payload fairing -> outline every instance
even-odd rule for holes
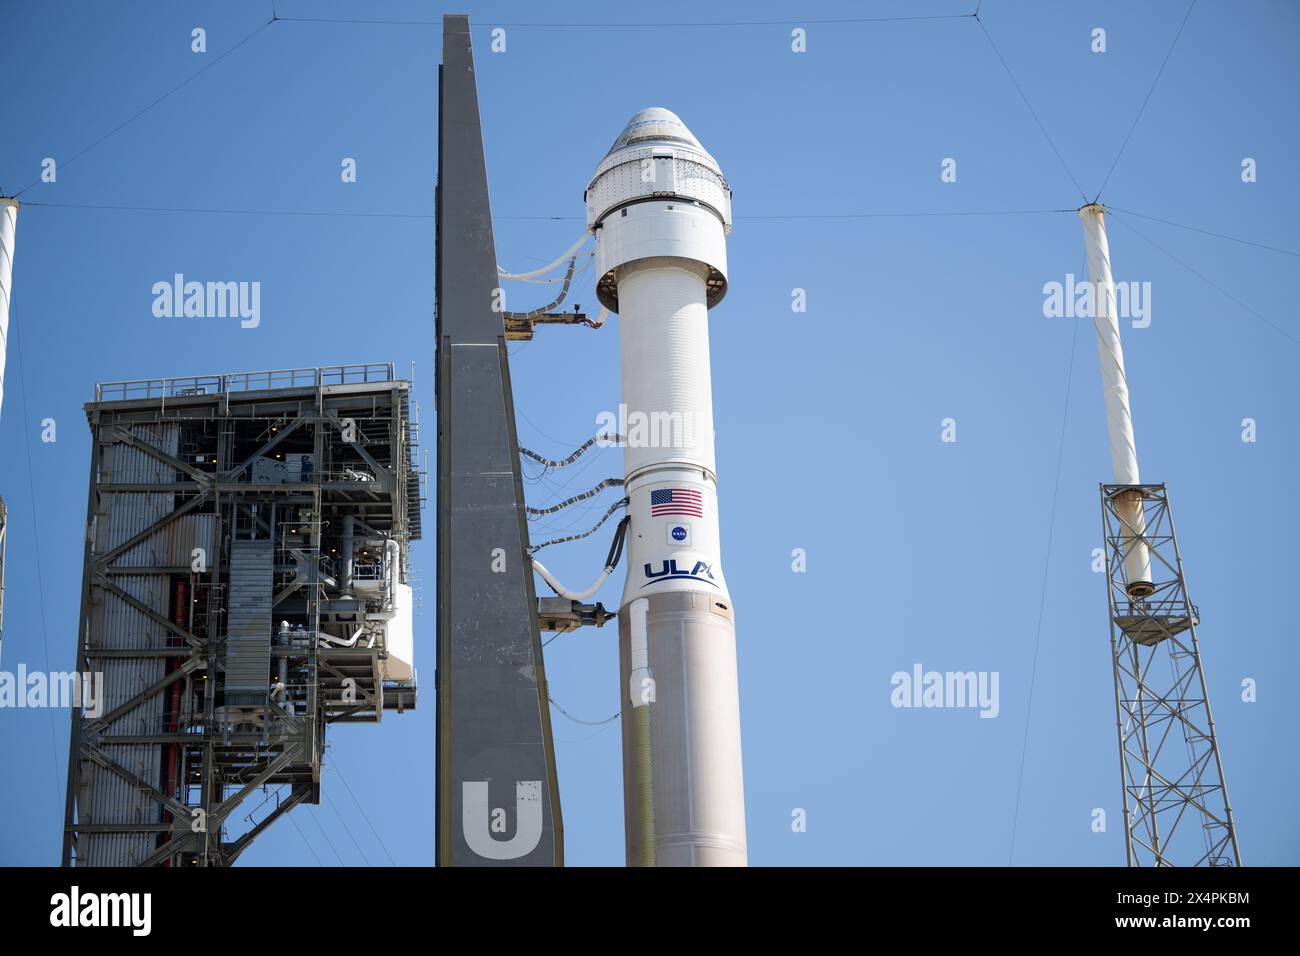
[[[628,426],[623,463],[629,515],[628,573],[619,615],[627,856],[629,865],[746,865],[747,859],[733,606],[721,565],[708,334],[708,309],[720,301],[728,289],[725,238],[731,227],[730,189],[717,163],[673,112],[658,107],[636,113],[600,163],[586,191],[587,220],[596,237],[597,293],[602,304],[619,315],[623,399]]]

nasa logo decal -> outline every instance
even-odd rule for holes
[[[671,534],[673,539],[680,542],[683,541],[687,538],[687,532],[685,528],[680,526],[676,526],[672,529]]]

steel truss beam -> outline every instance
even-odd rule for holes
[[[1190,601],[1165,485],[1101,485],[1101,499],[1117,720],[1125,819],[1126,858],[1129,866],[1229,866],[1242,864],[1197,640],[1198,610]],[[1124,553],[1126,542],[1144,540],[1150,552],[1153,593],[1144,597],[1130,597]],[[1122,516],[1121,496],[1134,491],[1141,493],[1146,530],[1136,536]]]

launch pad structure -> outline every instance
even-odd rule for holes
[[[520,276],[504,272],[496,259],[468,16],[443,17],[436,200],[437,602],[436,854],[439,865],[563,866],[564,839],[541,633],[618,620],[627,862],[631,865],[747,865],[733,607],[722,570],[710,390],[708,311],[725,296],[732,193],[720,166],[676,115],[658,106],[635,113],[587,183],[587,231],[553,266]],[[328,724],[377,721],[417,705],[409,544],[422,536],[417,408],[389,363],[104,383],[85,407],[92,438],[75,671],[82,679],[72,713],[62,855],[64,866],[230,866],[272,822],[299,804],[319,802]],[[1188,591],[1165,485],[1140,480],[1103,207],[1096,200],[1081,207],[1113,470],[1100,495],[1128,865],[1240,866],[1241,859]],[[624,449],[624,475],[543,511],[525,504],[520,454],[563,468],[603,435],[557,462],[518,446],[507,342],[531,338],[537,323],[601,326],[607,313],[618,313],[624,408],[700,422],[699,434],[662,450],[613,436]],[[527,515],[553,513],[612,484],[625,494],[600,521],[625,508],[601,576],[585,591],[565,589],[534,556],[537,551],[596,531],[531,545]],[[548,273],[569,259],[556,301],[524,313],[503,312],[500,283]],[[556,311],[570,288],[578,248],[592,240],[601,318]],[[0,196],[0,401],[18,201]],[[626,541],[629,571],[617,613],[589,603],[617,565]],[[3,634],[6,516],[0,498],[0,638]],[[534,571],[557,595],[538,600]]]
[[[417,422],[413,420],[408,382],[395,378],[392,364],[367,364],[100,384],[86,410],[92,440],[76,671],[101,676],[99,694],[73,708],[62,855],[64,866],[228,866],[261,832],[293,806],[319,802],[327,726],[341,722],[379,722],[387,710],[411,710],[417,702],[407,545],[421,536]],[[280,787],[249,811],[247,799],[262,787]]]

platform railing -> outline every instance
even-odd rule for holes
[[[96,384],[96,402],[176,398],[250,391],[388,382],[396,380],[394,363],[364,363],[355,364],[179,377],[134,380]]]

